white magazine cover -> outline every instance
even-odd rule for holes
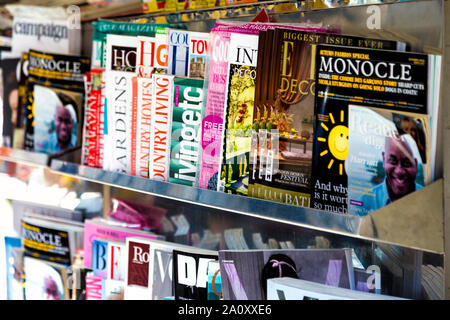
[[[267,300],[404,300],[403,298],[358,291],[344,288],[336,287],[304,280],[284,277],[282,278],[275,278],[267,280]]]
[[[131,174],[145,178],[149,178],[149,165],[150,143],[151,118],[153,98],[153,78],[134,77],[133,80],[133,92],[132,123],[132,131]]]
[[[155,37],[141,36],[137,36],[138,44],[137,48],[136,69],[136,73],[138,77],[148,78],[152,78],[152,75],[154,71],[155,63]]]
[[[107,255],[107,280],[113,280],[117,281],[124,282],[126,274],[126,265],[127,261],[126,252],[126,243],[124,242],[113,241],[109,240],[108,242]]]
[[[210,34],[206,32],[190,32],[189,45],[190,45],[189,60],[189,72],[188,76],[198,78],[205,79],[206,62],[207,64],[208,54],[209,38]]]
[[[134,73],[136,69],[137,50],[138,42],[137,37],[132,36],[109,34],[108,33],[106,43],[106,61],[105,70],[108,71],[112,70],[119,71],[129,72]]]
[[[168,74],[182,76],[188,76],[189,72],[189,57],[190,45],[189,41],[190,33],[189,31],[181,30],[169,29],[169,33],[168,37],[169,41],[169,53]]]
[[[172,75],[154,74],[153,77],[153,106],[151,114],[150,148],[149,165],[149,178],[155,180],[167,182],[169,178],[170,166],[170,146],[173,104],[173,89],[174,83]]]
[[[25,275],[24,288],[24,296],[25,300],[69,300],[69,296],[66,270],[63,266],[50,262],[26,256],[24,258],[24,271]]]
[[[81,52],[81,35],[80,14],[76,12],[71,12],[62,7],[43,7],[23,5],[8,5],[7,8],[14,16],[12,30],[12,51],[10,57],[21,57],[22,53],[31,49],[40,50],[44,47],[46,52],[64,54],[79,55]]]
[[[224,132],[221,145],[219,169],[219,179],[217,187],[217,191],[224,192],[226,183],[230,183],[221,172],[223,170],[224,160],[234,163],[238,163],[243,160],[238,158],[246,153],[250,153],[251,141],[251,130],[247,130],[245,126],[251,126],[253,119],[253,107],[249,104],[246,112],[248,113],[245,119],[235,116],[244,101],[253,103],[255,98],[254,83],[256,76],[256,68],[258,49],[258,35],[250,34],[231,33],[230,38],[227,77],[226,94],[225,96],[223,118]],[[254,85],[245,89],[239,85],[243,78]],[[238,119],[245,120],[238,123]],[[241,177],[243,181],[246,178]]]
[[[115,71],[106,71],[105,74],[106,79],[105,84],[106,95],[107,129],[107,137],[105,134],[105,160],[108,159],[109,165],[104,169],[122,173],[130,174],[131,170],[131,130],[132,108],[132,79],[135,75],[131,72]]]

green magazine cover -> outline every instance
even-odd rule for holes
[[[200,156],[201,125],[204,105],[203,80],[180,77],[174,77],[174,98],[171,137],[170,169],[169,182],[191,186],[198,186]]]

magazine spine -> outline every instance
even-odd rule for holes
[[[190,33],[186,31],[170,30],[169,35],[169,73],[173,75],[184,76],[188,76],[189,52],[189,43]]]
[[[151,114],[150,154],[149,161],[149,178],[160,181],[168,181],[169,176],[170,156],[170,134],[172,118],[173,90],[173,76],[168,75],[154,74],[153,77],[154,86],[153,97],[153,106]]]
[[[211,34],[210,49],[211,55],[210,74],[208,86],[208,91],[206,103],[205,116],[202,122],[202,158],[200,174],[199,187],[203,189],[208,189],[217,190],[218,178],[213,176],[219,174],[219,169],[221,154],[223,135],[223,118],[227,79],[228,73],[228,53],[230,41],[230,32],[224,31],[213,31]]]

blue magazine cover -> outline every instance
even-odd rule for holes
[[[100,239],[94,239],[92,245],[92,267],[94,275],[99,276],[103,279],[107,279],[108,251],[108,242],[104,240]]]
[[[429,145],[429,135],[427,131],[428,116],[409,113],[394,112],[373,108],[364,107],[356,105],[349,105],[349,131],[348,154],[346,164],[346,170],[348,178],[348,211],[353,214],[364,216],[375,210],[379,209],[404,196],[421,188],[430,181],[430,170],[427,159],[427,149]]]
[[[22,273],[23,275],[22,269],[23,271],[22,265],[23,257],[22,255],[23,251],[21,250],[22,246],[21,239],[13,237],[5,237],[5,252],[6,268],[7,296],[7,300],[23,300]]]
[[[79,127],[80,120],[79,110],[81,110],[82,99],[82,93],[36,85],[34,87],[34,105],[35,113],[34,120],[35,124],[34,131],[34,147],[36,152],[49,153],[55,153],[67,150],[76,146],[78,141],[81,137],[81,131]]]

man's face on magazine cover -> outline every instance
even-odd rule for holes
[[[409,146],[406,142],[400,139],[386,138],[385,150],[383,153],[383,166],[385,170],[388,189],[390,193],[391,200],[395,200],[415,190],[415,180],[417,172],[417,159],[415,159]]]
[[[55,115],[55,125],[58,142],[62,148],[64,146],[66,147],[70,144],[74,122],[71,115],[69,110],[61,105],[57,107]]]

